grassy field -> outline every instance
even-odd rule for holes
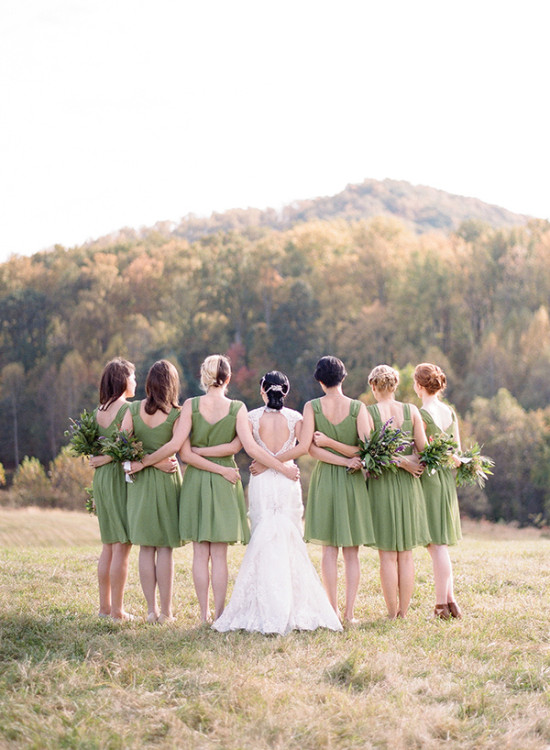
[[[410,615],[405,621],[387,622],[379,584],[376,552],[361,550],[362,578],[357,610],[362,625],[342,634],[328,632],[294,633],[284,638],[241,633],[224,635],[197,626],[198,611],[190,575],[191,548],[176,551],[175,626],[152,626],[139,622],[121,627],[97,618],[95,566],[100,549],[96,520],[81,514],[50,511],[0,509],[0,748],[270,748],[312,750],[319,748],[510,748],[526,750],[550,747],[550,540],[536,530],[519,530],[485,524],[466,524],[464,541],[452,550],[458,599],[465,614],[463,621],[432,621],[433,591],[429,554],[416,549],[417,585]],[[145,611],[137,574],[137,551],[132,551],[127,609],[142,616]],[[230,575],[235,575],[244,550],[230,549]],[[311,557],[318,568],[320,557],[318,547],[310,546]]]

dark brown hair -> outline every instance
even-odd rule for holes
[[[180,385],[178,372],[173,364],[166,360],[159,360],[153,364],[148,373],[145,386],[146,394],[144,409],[147,414],[153,414],[159,410],[169,415],[171,408],[179,408],[179,395]]]
[[[130,362],[121,358],[115,358],[107,363],[102,374],[99,389],[99,395],[100,411],[105,410],[126,392],[128,379],[135,370],[135,366]]]

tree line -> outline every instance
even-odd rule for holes
[[[64,443],[68,419],[97,403],[97,385],[104,363],[113,356],[125,356],[136,364],[140,397],[147,368],[158,358],[167,357],[179,367],[184,397],[199,393],[198,369],[207,353],[228,353],[233,363],[232,395],[252,406],[258,404],[258,379],[264,371],[276,368],[288,373],[292,386],[288,405],[300,409],[305,401],[320,394],[311,374],[318,357],[330,352],[345,361],[349,374],[344,387],[349,396],[367,398],[367,375],[374,365],[385,362],[396,366],[404,375],[400,397],[414,399],[406,373],[419,361],[434,361],[445,370],[449,383],[447,398],[461,416],[465,441],[477,439],[497,462],[496,474],[483,490],[463,493],[463,508],[470,513],[526,523],[543,521],[550,511],[546,465],[550,446],[550,318],[550,223],[534,220],[521,227],[496,228],[477,220],[465,220],[455,232],[415,234],[397,219],[381,217],[369,220],[310,220],[283,229],[252,227],[209,234],[192,241],[157,228],[136,234],[129,232],[88,245],[69,249],[60,247],[28,257],[15,257],[0,265],[0,413],[4,427],[0,435],[0,461],[11,472],[28,455],[45,464],[56,459]]]

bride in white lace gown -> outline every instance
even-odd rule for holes
[[[303,509],[300,482],[288,479],[280,473],[257,465],[255,461],[251,467],[252,474],[249,486],[249,512],[252,534],[236,580],[230,602],[212,627],[221,632],[241,629],[266,634],[286,634],[293,630],[312,630],[322,627],[340,631],[342,627],[338,617],[331,605],[308,554],[302,534],[302,517]],[[289,391],[288,379],[281,373],[275,371],[266,374],[261,383],[261,393],[266,406],[249,412],[249,420],[254,438],[261,447],[279,457],[296,454],[300,449],[293,449],[300,434],[302,415],[298,412],[284,407],[284,397]]]

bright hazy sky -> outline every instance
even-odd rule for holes
[[[366,178],[401,179],[477,198],[522,213],[550,219],[550,45],[548,41],[550,10],[549,0],[330,0],[2,0],[0,27],[0,260],[61,244],[71,246],[127,226],[149,226],[160,220],[178,220],[189,212],[202,215],[235,207],[278,208],[292,200],[333,194]]]

